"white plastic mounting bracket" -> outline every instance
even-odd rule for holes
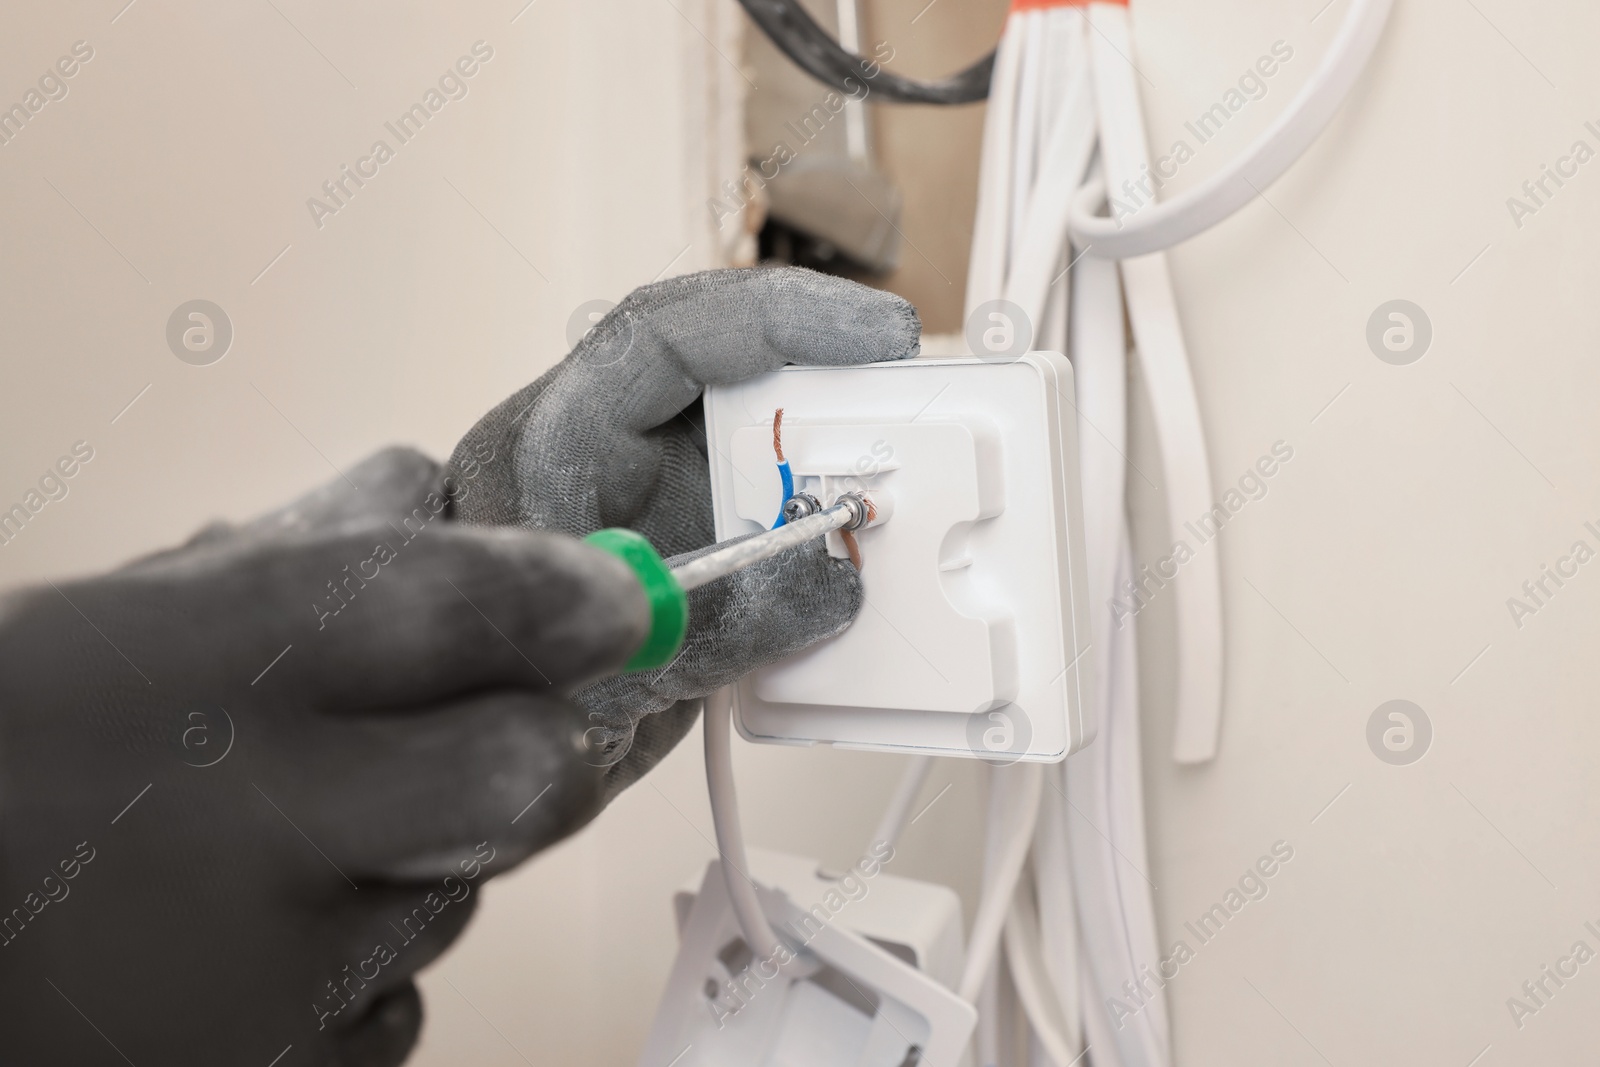
[[[682,926],[680,947],[639,1062],[639,1067],[796,1067],[811,1065],[863,1067],[959,1067],[976,1022],[976,1010],[934,977],[850,927],[858,904],[830,886],[837,908],[756,885],[763,911],[795,958],[755,959],[743,940],[728,898],[721,864],[710,862]],[[855,886],[867,901],[889,889],[856,879]],[[912,900],[927,906],[927,891],[909,894]]]
[[[740,732],[751,740],[1048,761],[1060,760],[1094,735],[1086,714],[1090,667],[1072,381],[1070,363],[1055,353],[1032,353],[1013,359],[922,359],[844,368],[796,367],[707,391],[706,408],[717,537],[723,539],[771,527],[783,501],[771,436],[775,411],[783,407],[783,445],[797,491],[811,492],[825,507],[846,490],[864,492],[876,509],[876,520],[859,536],[866,602],[848,632],[743,679],[736,689],[735,716]]]

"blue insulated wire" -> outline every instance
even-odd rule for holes
[[[789,500],[794,494],[794,482],[792,472],[789,464],[786,460],[778,463],[778,470],[781,481],[782,497],[778,515],[771,528],[776,529],[786,524],[784,509]]]

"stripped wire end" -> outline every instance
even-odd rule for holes
[[[858,542],[853,531],[847,530],[840,530],[840,537],[849,555],[851,563],[859,573],[863,568],[863,559]]]
[[[851,561],[858,573],[863,570],[864,562],[860,547],[855,535],[854,528],[845,528],[840,530],[840,537],[845,547]],[[861,522],[861,529],[876,519],[876,508],[871,499],[863,494],[859,494],[861,501],[865,507],[865,520]]]
[[[784,408],[779,407],[775,412],[773,423],[773,447],[776,458],[781,487],[781,497],[777,517],[770,529],[778,529],[786,524],[785,506],[794,494],[794,485],[792,471],[785,457],[782,445],[782,421]]]

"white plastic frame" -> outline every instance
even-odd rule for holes
[[[850,631],[740,680],[734,696],[734,722],[751,741],[1045,762],[1058,761],[1093,739],[1092,686],[1072,370],[1064,356],[1040,352],[1009,358],[923,359],[840,368],[796,367],[707,391],[705,404],[717,538],[722,540],[770,527],[781,493],[770,441],[774,409],[784,407],[784,445],[798,488],[824,496],[861,487],[888,517],[859,534],[866,601]]]

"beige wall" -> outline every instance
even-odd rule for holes
[[[1594,5],[1400,0],[1369,76],[1306,159],[1231,222],[1179,249],[1172,261],[1220,492],[1279,438],[1296,450],[1263,499],[1239,513],[1221,539],[1228,650],[1222,754],[1213,766],[1180,770],[1165,759],[1171,731],[1170,598],[1140,614],[1154,882],[1165,941],[1210,906],[1275,839],[1297,850],[1263,903],[1250,905],[1171,985],[1179,1064],[1437,1063],[1494,1065],[1584,1063],[1600,1035],[1600,984],[1586,969],[1519,1031],[1505,1001],[1581,938],[1600,950],[1582,922],[1596,918],[1599,729],[1593,712],[1600,584],[1585,570],[1519,631],[1505,601],[1581,536],[1599,506],[1595,290],[1599,277],[1600,172],[1592,164],[1518,230],[1505,201],[1580,138],[1600,149],[1583,122],[1600,116],[1600,74],[1584,52],[1600,33]],[[1315,65],[1350,5],[1285,4],[1240,0],[1200,7],[1171,0],[1136,0],[1134,15],[1153,148],[1163,149],[1278,38],[1297,49],[1271,90],[1182,172],[1184,185],[1214,170],[1282,107]],[[1433,323],[1432,348],[1412,366],[1388,366],[1368,349],[1365,326],[1378,305],[1401,297],[1422,306]],[[1383,701],[1413,700],[1433,722],[1429,752],[1409,767],[1384,764],[1367,748],[1366,721]],[[1141,556],[1165,555],[1154,493],[1133,477]],[[1145,418],[1135,462],[1156,461]]]
[[[1165,940],[1207,907],[1276,839],[1292,842],[1296,859],[1170,986],[1179,1064],[1469,1063],[1578,1063],[1594,1049],[1600,984],[1587,967],[1519,1032],[1504,1001],[1571,946],[1597,918],[1595,660],[1600,584],[1586,569],[1518,630],[1504,602],[1600,517],[1594,423],[1600,176],[1593,163],[1518,230],[1504,201],[1600,119],[1600,75],[1585,53],[1600,29],[1591,5],[1403,0],[1371,74],[1321,143],[1267,197],[1172,257],[1220,488],[1282,438],[1296,457],[1222,537],[1229,653],[1222,757],[1213,766],[1179,771],[1163,758],[1170,736],[1170,599],[1141,614],[1153,869]],[[16,499],[75,439],[91,440],[97,458],[0,558],[5,584],[97,569],[184,536],[207,519],[259,511],[394,440],[442,455],[473,418],[563,353],[567,318],[580,303],[717,260],[703,188],[728,155],[705,137],[708,107],[733,84],[707,40],[736,53],[737,22],[709,1],[557,0],[457,4],[135,2],[43,4],[9,17],[0,41],[0,99],[10,101],[80,38],[97,54],[0,156],[0,500]],[[428,975],[423,1064],[630,1063],[673,950],[668,893],[712,853],[696,751],[691,742],[580,837],[491,888],[466,942]],[[1298,49],[1282,80],[1182,174],[1187,184],[1222,164],[1308,74],[1348,6],[1233,0],[1207,5],[1138,0],[1135,19],[1154,145],[1161,146],[1279,37]],[[842,861],[869,830],[897,769],[894,759],[739,746],[751,840]],[[319,231],[304,201],[480,37],[496,56],[425,132]],[[979,784],[970,765],[937,771],[956,785],[911,832],[899,870],[969,886]],[[180,364],[162,338],[172,308],[199,296],[223,305],[238,331],[230,354],[209,368]],[[1378,703],[1398,696],[1420,703],[1434,722],[1433,749],[1412,767],[1387,766],[1367,749],[1364,724]],[[1397,296],[1422,304],[1434,323],[1433,349],[1412,367],[1381,364],[1363,340],[1372,309]],[[908,44],[954,32],[976,56],[993,34],[956,0],[940,0],[912,28],[898,1],[869,9],[869,33]],[[975,136],[979,108],[948,116],[920,109],[883,121],[886,146]],[[922,246],[959,290],[970,206],[958,207]],[[1133,478],[1141,555],[1162,555],[1158,501]],[[937,295],[942,287],[910,254],[903,291]],[[1160,479],[1146,418],[1132,460]],[[975,174],[973,160],[952,149],[935,167]],[[908,219],[925,204],[907,172]]]
[[[904,197],[901,227],[906,239],[897,268],[879,283],[917,304],[929,333],[961,334],[968,259],[976,201],[978,162],[985,106],[976,104],[957,107],[914,105],[879,105],[872,108],[880,168],[896,183]],[[1000,33],[1008,5],[1000,0],[977,0],[929,5],[926,0],[870,0],[863,4],[865,31],[870,41],[887,40],[895,49],[894,70],[906,75],[931,80],[945,77],[970,65],[991,50]]]

